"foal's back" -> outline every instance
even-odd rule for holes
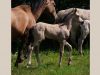
[[[63,39],[67,36],[69,36],[69,31],[67,30],[68,29],[63,26],[58,25],[60,24],[50,24],[42,22],[38,22],[34,28],[35,34],[38,33],[36,34],[42,35],[42,34],[46,37],[50,39],[55,39],[56,40],[60,38],[61,39]],[[64,36],[63,37],[63,35],[64,35]]]

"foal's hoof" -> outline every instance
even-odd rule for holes
[[[29,68],[33,65],[29,64],[26,64],[28,65],[25,67]]]

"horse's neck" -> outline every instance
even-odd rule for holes
[[[31,7],[28,5],[19,5],[21,6],[17,6],[26,12],[31,12]]]
[[[46,4],[41,4],[38,6],[37,7],[33,12],[36,22],[40,16],[45,9],[46,8]]]

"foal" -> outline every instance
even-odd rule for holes
[[[77,43],[77,40],[80,40],[79,38],[80,38],[79,36],[80,36],[79,33],[82,33],[77,30],[80,30],[79,28],[80,28],[80,20],[77,18],[80,17],[82,20],[88,20],[89,21],[90,20],[90,10],[87,10],[87,9],[76,8],[77,10],[76,14],[77,16],[73,18],[73,21],[72,21],[72,29],[71,29],[70,41],[72,42],[73,46],[75,46],[76,50],[78,46],[79,54],[82,54],[82,52],[81,53],[79,48],[82,46],[80,45],[81,43],[79,44]],[[63,18],[67,15],[73,10],[73,8],[69,8],[70,9],[60,10],[60,11],[58,11],[57,15],[59,16],[56,18],[55,23],[59,23],[62,22]],[[81,31],[84,31],[81,29]],[[78,39],[77,39],[77,36],[78,36]],[[83,37],[81,36],[81,37]],[[77,46],[77,45],[79,45]],[[82,24],[81,24],[82,25]]]
[[[71,58],[72,46],[66,41],[68,38],[70,34],[70,31],[72,27],[72,20],[76,12],[76,9],[73,9],[73,10],[69,15],[65,17],[63,23],[61,24],[51,24],[40,22],[35,25],[35,27],[33,27],[30,31],[31,38],[32,37],[34,37],[34,42],[31,42],[30,46],[29,44],[29,48],[28,63],[28,67],[31,63],[31,59],[32,51],[34,48],[35,47],[37,46],[38,47],[36,51],[34,52],[36,52],[36,56],[38,64],[40,63],[38,52],[39,52],[39,48],[40,42],[46,38],[57,40],[60,44],[59,53],[60,53],[59,62],[59,67],[61,65],[63,53],[64,53],[64,46],[67,46],[69,51],[68,60],[68,65],[72,64],[71,63]]]

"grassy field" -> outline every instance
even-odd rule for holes
[[[26,60],[21,64],[20,64],[18,68],[14,67],[14,63],[16,59],[16,54],[14,55],[12,55],[11,66],[12,71],[11,69],[11,71],[12,75],[90,75],[90,62],[89,57],[90,59],[89,54],[90,56],[89,51],[90,50],[86,50],[85,48],[85,51],[84,56],[81,56],[77,55],[77,53],[74,49],[72,59],[73,59],[72,61],[72,65],[68,66],[67,63],[67,52],[65,52],[63,57],[62,66],[60,67],[58,67],[58,58],[59,58],[58,54],[59,56],[58,52],[49,51],[47,52],[40,52],[41,61],[41,65],[39,67],[37,64],[36,59],[34,54],[33,52],[32,61],[32,67],[28,68],[26,68],[27,60]]]

